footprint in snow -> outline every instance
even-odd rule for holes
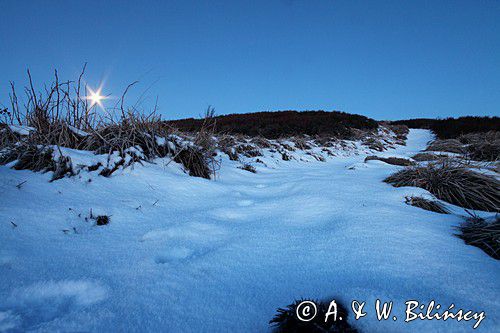
[[[198,258],[224,245],[227,240],[227,235],[226,230],[215,225],[203,223],[188,223],[165,229],[160,229],[151,231],[142,236],[141,241],[145,243],[150,247],[152,252],[158,252],[154,257],[154,261],[159,264],[164,264],[194,259]]]
[[[12,264],[14,261],[14,256],[9,253],[5,252],[0,252],[0,268],[11,268]],[[1,329],[0,331],[1,333]]]
[[[253,204],[253,201],[251,200],[241,200],[237,202],[237,205],[241,207],[245,207],[249,206]]]
[[[249,216],[247,211],[237,208],[232,207],[228,208],[217,208],[210,211],[209,214],[215,218],[219,220],[229,221],[233,222],[234,221],[240,222],[248,220]],[[237,205],[241,207],[247,207],[253,204],[253,202],[249,200],[244,200],[237,202]]]
[[[165,264],[174,261],[184,260],[192,257],[195,255],[195,251],[192,249],[186,247],[180,246],[178,247],[173,247],[163,253],[156,256],[155,258],[155,262],[159,264]]]
[[[0,301],[0,331],[15,330],[25,331],[62,316],[69,312],[78,310],[104,300],[107,296],[107,290],[100,284],[95,282],[83,280],[64,280],[62,281],[43,281],[27,286],[14,289],[8,297],[4,300]]]

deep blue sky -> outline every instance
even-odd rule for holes
[[[90,86],[97,86],[102,78],[106,78],[103,92],[119,96],[129,82],[141,80],[129,96],[131,104],[146,90],[143,108],[150,108],[158,95],[161,113],[168,119],[201,115],[208,105],[214,105],[218,114],[287,109],[333,109],[362,114],[378,119],[472,115],[500,115],[500,0],[406,1],[402,0],[386,1],[351,0],[339,1],[237,1],[44,1],[0,0],[0,102],[8,106],[7,92],[9,81],[13,80],[20,86],[26,83],[25,70],[29,67],[35,80],[40,83],[49,81],[55,67],[64,79],[76,78],[83,64],[88,61],[87,81]]]

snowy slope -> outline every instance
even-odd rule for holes
[[[398,168],[378,161],[363,162],[365,154],[357,156],[333,158],[324,162],[284,162],[274,168],[257,167],[257,175],[237,168],[236,163],[225,159],[216,181],[186,176],[177,166],[160,163],[130,168],[109,178],[90,176],[66,178],[49,184],[50,175],[0,168],[0,331],[72,331],[265,332],[276,309],[300,297],[337,298],[349,304],[354,299],[367,301],[368,316],[352,323],[368,332],[471,331],[472,322],[415,321],[404,324],[404,300],[415,299],[424,302],[435,300],[446,307],[453,302],[457,308],[484,310],[487,316],[477,332],[500,331],[500,264],[475,247],[467,246],[453,235],[453,227],[461,222],[460,216],[436,214],[404,204],[404,195],[425,193],[418,188],[395,188],[381,181]],[[431,138],[429,131],[411,130],[407,146],[384,153],[388,156],[409,156],[422,149]],[[377,298],[395,302],[395,313],[401,320],[377,321],[372,306]],[[112,214],[109,226],[97,227],[85,219],[91,209],[96,214]]]

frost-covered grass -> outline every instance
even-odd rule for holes
[[[0,166],[0,330],[35,331],[71,331],[266,332],[276,309],[302,297],[321,299],[337,296],[347,305],[354,298],[374,305],[376,299],[395,301],[395,315],[404,319],[404,301],[412,299],[425,301],[435,300],[442,304],[486,312],[486,317],[478,332],[494,332],[499,330],[500,294],[498,262],[478,248],[466,245],[453,234],[453,228],[461,223],[461,216],[437,214],[404,204],[405,196],[429,194],[425,190],[412,187],[395,188],[381,181],[401,168],[378,161],[363,162],[368,153],[353,142],[358,154],[338,155],[321,162],[301,151],[288,152],[293,158],[288,162],[269,151],[258,157],[263,163],[254,163],[256,174],[238,168],[240,161],[231,161],[225,154],[216,181],[186,176],[179,164],[156,158],[156,164],[138,164],[116,171],[109,179],[92,172],[81,172],[76,176],[49,183],[51,175]],[[349,322],[365,332],[434,331],[460,332],[471,331],[470,323],[451,321],[378,321],[372,309],[364,319]],[[431,138],[429,131],[411,130],[407,145],[378,155],[407,158],[422,150]],[[91,208],[94,215],[111,215],[111,223],[98,227],[88,218]],[[84,161],[105,157],[72,150],[69,155]]]

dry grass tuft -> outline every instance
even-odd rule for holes
[[[247,163],[244,164],[238,167],[239,168],[243,170],[245,170],[253,173],[257,173],[257,172],[254,166],[251,165]]]
[[[179,151],[174,157],[174,161],[182,164],[188,172],[190,176],[200,177],[210,179],[211,171],[207,162],[205,152],[204,154],[203,150],[195,147],[190,147],[188,146]]]
[[[491,131],[484,133],[472,133],[463,135],[458,138],[462,143],[466,144],[466,156],[472,160],[487,161],[495,161],[500,160],[500,131]]]
[[[460,232],[460,234],[455,235],[463,240],[466,244],[475,246],[479,248],[496,260],[500,260],[500,218],[496,215],[494,222],[489,222],[477,216],[472,215],[467,221],[457,228]]]
[[[440,151],[456,153],[463,155],[466,159],[480,161],[496,161],[500,159],[500,131],[490,131],[485,133],[471,133],[459,136],[458,139],[454,139],[436,140],[432,142],[426,150],[431,151]]]
[[[4,164],[16,161],[12,168],[19,170],[29,170],[46,172],[55,170],[55,166],[53,158],[53,152],[52,148],[25,143],[6,149],[0,161]]]
[[[426,210],[442,214],[448,214],[449,212],[444,206],[443,204],[438,201],[434,200],[430,200],[423,197],[411,196],[407,197],[405,197],[405,202],[406,204]]]
[[[453,153],[462,154],[466,151],[463,145],[459,140],[453,139],[446,139],[444,140],[436,140],[432,142],[431,143],[427,148],[426,150],[429,151],[434,151],[449,152]]]
[[[17,96],[13,84],[11,95],[11,108],[3,110],[0,115],[3,122],[0,127],[0,163],[4,164],[15,161],[14,168],[54,172],[53,181],[72,173],[70,158],[62,155],[59,147],[64,147],[92,151],[98,154],[117,154],[123,159],[119,162],[105,167],[100,174],[104,176],[110,176],[120,167],[126,167],[142,160],[151,161],[156,158],[170,156],[175,160],[183,164],[190,175],[208,178],[216,171],[217,164],[214,159],[215,144],[213,136],[214,120],[214,108],[208,109],[201,128],[191,140],[194,144],[188,146],[183,142],[169,139],[177,133],[156,114],[156,109],[150,114],[140,113],[133,107],[126,110],[123,106],[125,94],[132,85],[129,85],[122,96],[120,108],[112,111],[104,110],[104,114],[98,113],[95,106],[90,106],[82,95],[86,89],[81,83],[85,68],[77,81],[59,82],[56,71],[54,83],[41,93],[35,93],[30,73],[28,72],[30,85],[26,89],[26,100],[23,111],[19,105]],[[21,135],[10,129],[13,125],[32,128],[27,135]],[[53,159],[54,149],[59,149],[60,156],[57,161]]]
[[[500,212],[500,182],[494,177],[472,171],[463,166],[446,161],[446,162],[430,164],[426,166],[410,167],[402,170],[388,177],[384,181],[391,184],[396,187],[411,186],[419,187],[427,190],[439,199],[461,207],[493,212]]]
[[[312,148],[310,144],[307,142],[307,138],[303,137],[295,137],[290,140],[295,144],[295,147],[301,150],[307,150]]]
[[[448,156],[444,155],[439,155],[431,153],[419,153],[413,156],[412,155],[412,159],[418,162],[430,161],[434,161],[441,160],[448,158]]]
[[[378,160],[384,162],[388,164],[402,166],[411,166],[416,164],[412,161],[408,159],[395,157],[386,157],[388,158],[371,155],[373,156],[367,156],[364,161],[365,162],[372,160]]]
[[[385,150],[386,150],[386,148],[384,144],[379,140],[372,137],[368,137],[370,138],[366,138],[363,142],[363,145],[367,146],[370,149],[381,152]]]
[[[409,132],[409,128],[405,125],[401,125],[387,124],[387,127],[393,131],[396,135],[397,143],[401,145],[406,145],[407,136]]]
[[[16,161],[12,168],[18,170],[31,170],[37,172],[47,172],[52,171],[53,173],[51,181],[60,179],[67,175],[73,175],[72,163],[69,157],[61,156],[55,160],[54,155],[53,147],[37,145],[31,142],[21,142],[19,144],[5,148],[2,154],[0,154],[0,164],[5,164]]]

